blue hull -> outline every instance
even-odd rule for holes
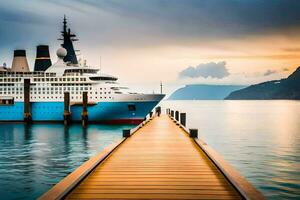
[[[143,120],[146,116],[158,103],[158,101],[151,101],[147,102],[101,102],[94,105],[88,105],[88,117],[89,121],[94,122],[100,122],[107,123],[105,122],[126,123],[132,123],[137,122]],[[32,102],[31,105],[32,121],[63,121],[64,106],[64,102]],[[23,114],[24,110],[24,106],[23,102],[17,102],[13,105],[0,105],[0,121],[23,121],[24,116]],[[78,105],[75,105],[70,107],[72,121],[81,121],[82,106]],[[131,111],[128,107],[128,105],[135,105],[135,110]]]

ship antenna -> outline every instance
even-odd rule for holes
[[[161,80],[160,85],[160,92],[162,95],[163,91],[163,85]]]
[[[67,22],[66,15],[64,15],[63,24],[63,29],[61,32],[62,38],[58,39],[63,41],[64,42],[60,45],[67,50],[67,56],[63,58],[66,63],[70,63],[73,64],[78,65],[78,62],[75,50],[74,49],[73,43],[74,41],[78,41],[78,39],[76,39],[76,35],[72,33],[71,32],[70,28],[67,27]]]
[[[67,24],[66,15],[64,15],[63,28],[63,33],[64,35],[67,31]]]

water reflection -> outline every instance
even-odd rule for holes
[[[122,137],[122,130],[128,128],[132,128],[132,126],[119,126],[89,125],[87,128],[83,129],[80,124],[76,124],[66,127],[62,124],[38,124],[26,125],[21,123],[19,124],[0,124],[0,186],[0,195],[1,199],[35,199],[50,188],[54,184],[58,182],[64,177],[78,167],[83,162],[87,160],[93,155],[100,151],[114,141]]]
[[[221,154],[228,161],[242,173],[242,174],[268,197],[272,199],[300,199],[300,113],[300,101],[167,101],[162,104],[165,108],[169,107],[187,113],[187,123],[188,127],[194,127],[200,129],[199,134],[204,140]]]
[[[29,124],[25,124],[23,125],[24,129],[24,141],[26,145],[26,141],[27,142],[31,141],[31,137],[32,135],[30,129],[31,129],[31,125]]]

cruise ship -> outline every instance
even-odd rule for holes
[[[40,56],[38,52],[35,64],[34,71],[29,71],[25,50],[16,50],[14,53],[14,59],[11,68],[2,67],[0,70],[0,121],[22,121],[29,110],[31,121],[64,121],[64,96],[66,92],[69,93],[70,105],[69,103],[70,117],[70,121],[79,121],[82,119],[83,105],[83,92],[88,93],[88,102],[87,106],[88,116],[88,121],[99,123],[136,124],[140,123],[153,108],[164,98],[165,94],[150,94],[132,93],[125,87],[123,87],[117,82],[118,78],[114,76],[103,74],[99,69],[86,66],[86,64],[79,64],[73,45],[73,41],[76,41],[76,35],[71,33],[67,26],[66,18],[64,18],[62,36],[63,43],[57,51],[58,59],[56,63],[51,64],[49,53],[42,52]],[[26,79],[29,83],[29,89],[28,96],[24,95]],[[30,109],[26,109],[25,98],[28,98]]]

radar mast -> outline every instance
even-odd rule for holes
[[[63,27],[63,31],[61,31],[61,34],[63,38],[58,39],[63,41],[63,44],[60,45],[67,50],[67,54],[64,58],[64,62],[73,64],[77,65],[78,63],[77,57],[75,53],[75,51],[73,45],[73,41],[78,41],[78,39],[76,39],[76,35],[71,33],[71,32],[70,28],[67,28],[67,20],[65,14],[64,16]]]

